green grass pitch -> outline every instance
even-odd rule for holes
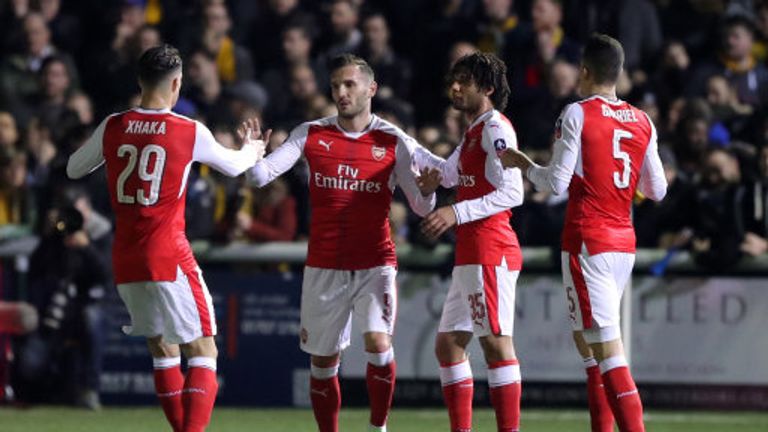
[[[36,407],[27,409],[0,408],[0,432],[122,432],[169,431],[159,408],[109,408],[96,412],[67,408]],[[669,412],[651,411],[645,414],[648,432],[692,432],[713,431],[768,432],[768,413],[712,412]],[[208,432],[258,431],[263,432],[287,432],[316,431],[310,409],[281,409],[217,408]],[[523,410],[521,430],[525,432],[589,432],[587,413],[577,410]],[[388,430],[392,432],[427,432],[448,430],[447,415],[442,409],[396,409],[391,414]],[[366,431],[368,411],[361,409],[342,409],[340,431],[345,432],[350,431]],[[473,430],[477,432],[492,432],[496,430],[492,410],[482,409],[475,411]]]

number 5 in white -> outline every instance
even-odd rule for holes
[[[140,180],[150,182],[149,194],[148,198],[144,190],[141,186],[137,191],[135,196],[125,194],[125,183],[136,167],[138,150],[134,145],[124,144],[117,149],[117,155],[121,158],[128,157],[128,161],[125,168],[118,177],[117,182],[117,199],[119,203],[128,204],[134,204],[137,199],[139,203],[145,206],[149,206],[155,204],[158,200],[163,171],[166,160],[166,152],[164,148],[158,145],[150,144],[143,148],[139,161],[139,166],[138,175]],[[155,154],[155,159],[152,171],[148,171],[151,155]]]
[[[624,130],[616,129],[615,128],[613,136],[613,157],[616,159],[621,159],[623,162],[623,169],[621,173],[614,171],[613,176],[614,183],[617,188],[622,189],[628,188],[630,183],[631,163],[630,158],[628,153],[621,150],[620,141],[623,139],[630,139],[634,136],[629,132]]]

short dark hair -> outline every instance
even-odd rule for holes
[[[350,53],[345,53],[332,58],[328,67],[329,74],[332,74],[336,71],[344,67],[352,65],[358,67],[363,72],[368,75],[373,79],[375,78],[374,72],[370,65],[362,58]]]
[[[595,33],[588,38],[584,48],[582,61],[584,67],[593,75],[595,84],[614,84],[618,81],[624,62],[625,55],[622,45],[615,39],[604,34],[599,34]]]
[[[502,111],[506,108],[507,102],[511,92],[507,78],[507,68],[504,62],[494,54],[478,52],[461,57],[453,66],[448,76],[448,82],[465,82],[470,81],[475,83],[480,89],[484,90],[493,89],[494,91],[489,97],[495,109]]]
[[[145,85],[152,86],[156,85],[172,73],[182,68],[182,60],[178,49],[168,44],[150,48],[143,53],[139,59],[138,64],[138,80]]]

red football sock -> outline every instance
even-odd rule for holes
[[[497,423],[497,428],[499,432],[518,432],[520,420],[521,378],[519,364],[517,360],[508,360],[493,363],[488,365],[488,381],[491,401],[495,411]]]
[[[366,379],[371,411],[370,416],[370,424],[379,427],[385,426],[390,409],[395,386],[396,366],[391,349],[384,353],[368,353],[369,361],[367,368]]]
[[[184,420],[183,432],[203,432],[209,424],[217,393],[218,387],[216,376],[216,360],[208,357],[193,357],[188,360],[188,369],[182,397],[185,415]]]
[[[441,364],[441,379],[442,387],[445,403],[448,409],[452,432],[471,432],[472,416],[473,382],[469,361],[465,360],[456,364]]]
[[[600,363],[600,367],[607,397],[621,432],[644,432],[642,403],[637,389],[623,356],[615,356],[607,359]]]
[[[611,408],[608,401],[599,368],[596,361],[591,357],[584,360],[587,377],[587,390],[592,432],[614,432],[614,420]]]
[[[155,388],[159,401],[167,419],[171,426],[174,432],[182,432],[184,413],[182,401],[182,390],[184,386],[184,377],[181,370],[179,357],[172,357],[168,358],[153,358]]]
[[[338,365],[328,368],[319,368],[312,365],[312,375],[310,379],[310,394],[314,415],[318,426],[319,432],[338,432],[338,418],[341,405],[341,395],[338,374]]]

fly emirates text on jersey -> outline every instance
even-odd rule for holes
[[[380,182],[376,182],[364,179],[357,179],[359,173],[359,169],[345,164],[339,164],[337,170],[337,176],[326,176],[318,172],[314,172],[314,177],[315,185],[320,188],[328,188],[349,191],[357,191],[371,193],[377,193],[381,191],[382,186]]]

